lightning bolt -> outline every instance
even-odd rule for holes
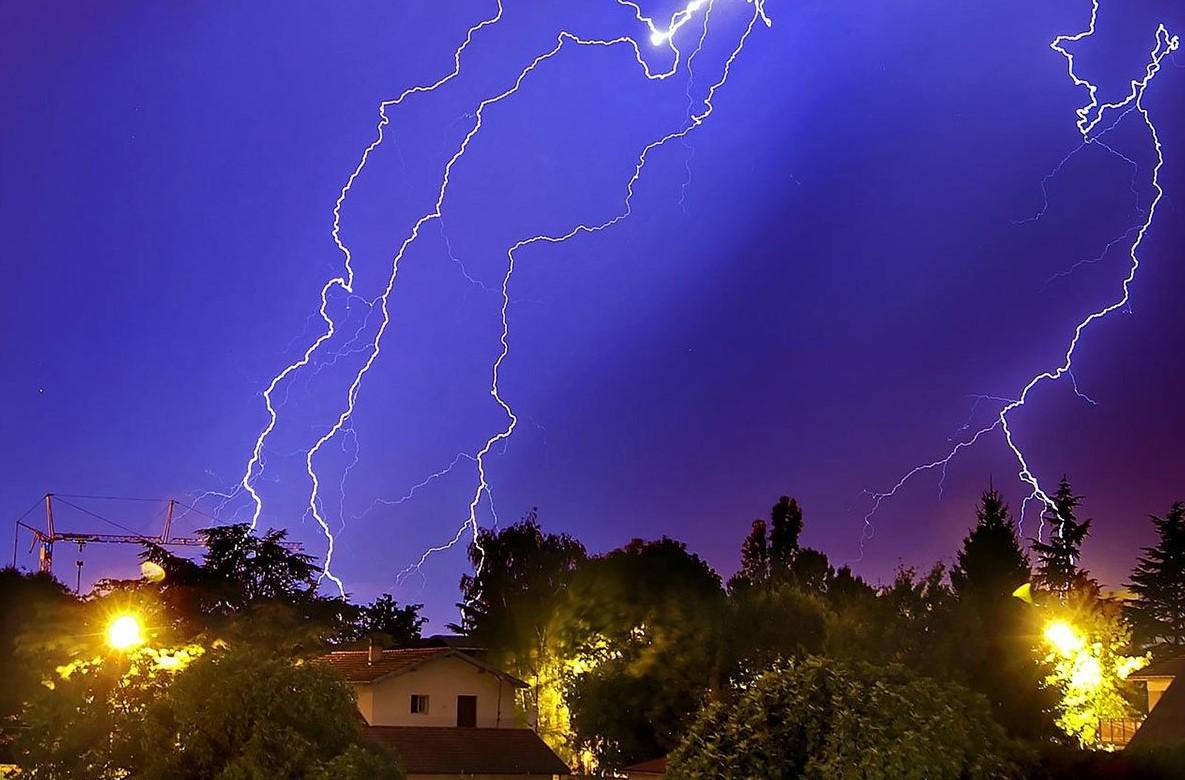
[[[394,99],[380,103],[375,139],[363,152],[359,161],[341,189],[333,210],[332,239],[344,258],[344,274],[329,279],[321,289],[318,313],[325,325],[325,330],[306,349],[300,358],[287,366],[274,376],[262,394],[269,419],[256,440],[241,481],[242,488],[249,494],[254,505],[250,526],[253,530],[257,526],[263,507],[262,499],[252,483],[262,470],[262,454],[265,443],[277,424],[278,414],[272,402],[272,395],[280,384],[292,374],[310,363],[315,352],[336,333],[336,323],[328,313],[329,295],[336,288],[350,295],[354,294],[354,271],[352,254],[340,236],[341,209],[353,185],[364,169],[371,155],[383,142],[385,129],[390,122],[388,111],[399,106],[412,95],[434,91],[458,76],[461,71],[461,57],[479,31],[498,22],[503,14],[502,0],[497,0],[496,13],[469,28],[463,41],[454,52],[452,71],[431,84],[410,87]],[[349,408],[337,424],[306,455],[306,466],[314,485],[309,504],[327,539],[327,553],[322,573],[336,585],[340,594],[345,596],[344,585],[330,570],[335,540],[327,523],[317,508],[318,479],[311,462],[318,449],[342,427],[352,409],[356,395],[356,382],[349,393]],[[383,296],[383,323],[379,331],[385,330],[389,317]],[[367,370],[374,357],[366,365]]]
[[[390,323],[389,301],[396,283],[400,261],[428,223],[440,219],[453,170],[483,127],[486,110],[515,94],[526,78],[543,63],[559,54],[567,45],[608,47],[629,46],[646,79],[664,80],[678,71],[681,59],[674,34],[711,0],[693,0],[673,14],[666,28],[657,26],[633,1],[618,0],[618,4],[633,9],[637,19],[649,27],[651,43],[674,52],[674,62],[668,71],[653,72],[637,42],[629,35],[611,39],[586,39],[566,31],[559,32],[554,47],[534,58],[522,69],[509,88],[480,102],[470,116],[474,122],[444,167],[434,207],[417,219],[391,260],[390,274],[381,295],[367,304],[378,309],[382,317],[368,350],[369,354],[345,392],[345,406],[331,426],[305,452],[305,470],[311,485],[305,516],[312,516],[326,537],[327,547],[320,579],[328,578],[344,597],[344,584],[331,570],[336,541],[323,512],[320,477],[314,464],[317,455],[351,420],[363,380],[381,354],[382,339]],[[328,310],[330,297],[335,290],[354,295],[354,270],[352,253],[340,236],[341,211],[355,181],[361,175],[372,153],[383,143],[390,112],[414,94],[434,91],[460,74],[462,56],[480,30],[499,21],[504,11],[500,0],[495,14],[468,29],[465,39],[454,52],[454,69],[433,83],[407,89],[395,99],[380,103],[376,138],[366,149],[342,188],[335,204],[331,235],[344,260],[344,272],[328,280],[321,289],[318,313],[324,323],[324,330],[297,359],[274,376],[262,394],[269,419],[257,438],[240,483],[254,505],[250,527],[256,527],[262,512],[262,498],[252,483],[263,473],[263,450],[279,418],[272,394],[292,375],[309,365],[313,358],[338,331],[338,324]],[[690,125],[645,147],[627,188],[626,213],[598,226],[579,225],[565,236],[537,236],[520,242],[508,252],[509,264],[501,289],[502,350],[494,364],[491,394],[508,417],[508,427],[490,438],[475,457],[480,482],[469,508],[469,518],[450,544],[425,552],[421,564],[431,553],[454,545],[468,527],[477,541],[476,511],[483,495],[490,493],[485,460],[494,445],[510,436],[518,419],[498,391],[498,373],[509,350],[507,315],[510,302],[508,289],[516,250],[539,241],[558,243],[584,232],[597,232],[627,217],[632,207],[633,185],[640,176],[649,152],[675,138],[681,138],[712,114],[712,96],[722,83],[758,19],[771,24],[764,10],[764,0],[747,0],[755,12],[738,46],[726,62],[723,79],[709,90],[704,111],[691,117]]]
[[[417,561],[400,572],[397,578],[400,582],[413,572],[420,570],[430,557],[454,547],[468,532],[479,552],[477,574],[481,573],[485,551],[481,548],[477,510],[483,496],[489,492],[486,458],[495,445],[510,438],[520,421],[502,394],[499,384],[501,368],[510,351],[509,328],[510,284],[518,261],[517,252],[539,243],[559,245],[577,236],[601,232],[628,218],[633,212],[634,189],[652,152],[674,140],[681,140],[707,120],[715,111],[713,100],[717,91],[726,83],[733,64],[740,55],[758,21],[771,25],[762,0],[752,0],[754,11],[738,42],[725,61],[720,78],[709,87],[700,112],[691,114],[688,122],[682,129],[668,133],[643,147],[626,186],[623,210],[606,221],[594,224],[580,223],[563,233],[534,235],[520,240],[508,248],[506,270],[501,282],[500,337],[501,350],[492,365],[490,394],[506,416],[506,426],[492,435],[475,455],[478,480],[469,504],[467,517],[450,540],[425,550]],[[645,64],[637,43],[631,37],[597,44],[606,45],[629,42],[648,79],[662,79],[673,75],[679,69],[680,53],[675,43],[675,32],[690,20],[697,9],[711,5],[710,0],[694,0],[673,15],[667,28],[657,27],[652,19],[643,15],[639,6],[629,0],[618,0],[619,4],[634,9],[636,18],[649,28],[651,44],[668,47],[676,54],[670,71],[653,75]]]
[[[865,516],[860,538],[858,561],[863,558],[865,545],[874,535],[872,520],[883,501],[889,499],[909,481],[920,473],[945,468],[961,451],[976,444],[981,438],[999,429],[1019,468],[1018,477],[1031,491],[1022,503],[1019,519],[1022,534],[1025,512],[1030,502],[1037,501],[1054,510],[1054,504],[1030,466],[1010,424],[1010,415],[1025,405],[1031,393],[1044,382],[1055,382],[1064,376],[1070,376],[1076,394],[1090,402],[1095,402],[1080,392],[1073,374],[1074,357],[1083,336],[1090,326],[1129,304],[1131,286],[1140,268],[1139,249],[1154,220],[1157,207],[1163,195],[1159,174],[1164,162],[1162,144],[1157,129],[1142,101],[1146,89],[1160,69],[1164,59],[1179,48],[1179,36],[1170,35],[1164,24],[1158,24],[1149,62],[1142,78],[1130,80],[1130,91],[1122,100],[1100,104],[1097,85],[1078,75],[1073,54],[1065,46],[1095,35],[1100,0],[1093,0],[1088,29],[1075,34],[1057,36],[1049,46],[1067,60],[1067,72],[1074,85],[1086,89],[1089,102],[1075,111],[1082,143],[1047,176],[1042,186],[1076,153],[1090,144],[1098,144],[1135,166],[1133,161],[1097,140],[1130,113],[1137,112],[1149,131],[1156,160],[1152,170],[1151,183],[1154,194],[1141,224],[1125,233],[1124,237],[1134,236],[1128,246],[1129,270],[1122,283],[1120,293],[1110,304],[1090,312],[1077,323],[1059,365],[1033,376],[1013,399],[1004,405],[993,422],[955,445],[944,457],[911,469],[888,490],[869,494],[874,501]],[[1120,112],[1114,123],[1097,134],[1091,135],[1108,113]],[[1122,236],[1107,246],[1102,254],[1123,240]],[[1042,513],[1042,526],[1038,532],[1039,539],[1045,522]]]

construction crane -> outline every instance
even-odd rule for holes
[[[83,561],[81,555],[85,546],[92,543],[109,544],[129,544],[140,545],[149,544],[168,547],[205,547],[207,541],[203,537],[172,536],[172,525],[179,502],[175,499],[167,499],[163,526],[160,536],[153,536],[137,533],[82,507],[59,500],[104,522],[127,531],[123,534],[88,533],[58,530],[55,524],[54,507],[55,493],[46,493],[43,499],[45,518],[45,529],[39,529],[24,520],[40,502],[15,521],[13,567],[17,565],[21,528],[32,535],[34,545],[39,545],[38,558],[38,571],[46,573],[52,573],[55,543],[62,542],[75,543],[78,549],[76,592],[80,587]],[[289,550],[298,551],[304,550],[302,543],[285,541],[280,544]],[[181,504],[191,511],[198,511],[191,507]]]

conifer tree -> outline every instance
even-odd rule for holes
[[[1185,504],[1177,501],[1163,518],[1152,514],[1151,518],[1159,537],[1156,546],[1145,548],[1131,577],[1130,588],[1139,598],[1128,607],[1128,615],[1133,624],[1135,636],[1141,646],[1154,652],[1163,650],[1178,651],[1185,648]]]
[[[951,583],[956,594],[962,599],[996,599],[1006,597],[1031,577],[1029,559],[1021,548],[1009,510],[1000,493],[993,488],[984,492],[976,509],[977,523],[965,539],[957,555],[957,561],[950,573]]]
[[[1089,533],[1091,519],[1078,521],[1076,511],[1082,500],[1081,496],[1075,495],[1067,478],[1063,476],[1057,491],[1052,499],[1054,506],[1046,508],[1043,518],[1050,528],[1048,543],[1034,540],[1033,547],[1038,557],[1036,577],[1037,584],[1061,597],[1087,582],[1087,574],[1079,565],[1081,545]]]

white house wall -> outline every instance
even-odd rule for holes
[[[432,726],[455,727],[457,723],[457,697],[461,695],[477,696],[477,728],[512,728],[524,725],[514,708],[514,689],[509,683],[462,660],[452,657],[430,661],[414,670],[379,680],[370,684],[357,686],[359,710],[369,723],[376,726]],[[412,694],[429,696],[429,712],[421,714],[412,714],[409,709]]]

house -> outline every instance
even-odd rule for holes
[[[1185,676],[1185,653],[1180,653],[1154,662],[1132,674],[1128,679],[1145,683],[1147,692],[1147,709],[1149,713],[1153,711],[1163,695],[1176,677]]]
[[[1127,747],[1134,748],[1154,746],[1185,745],[1185,653],[1165,658],[1151,664],[1133,675],[1129,679],[1146,682],[1149,714],[1128,742]]]
[[[441,643],[436,646],[390,650],[337,651],[319,659],[338,670],[354,689],[367,736],[393,749],[400,756],[409,780],[443,780],[462,777],[472,780],[546,780],[569,775],[569,769],[537,735],[515,703],[515,693],[528,685],[470,653],[455,648],[455,643]]]

